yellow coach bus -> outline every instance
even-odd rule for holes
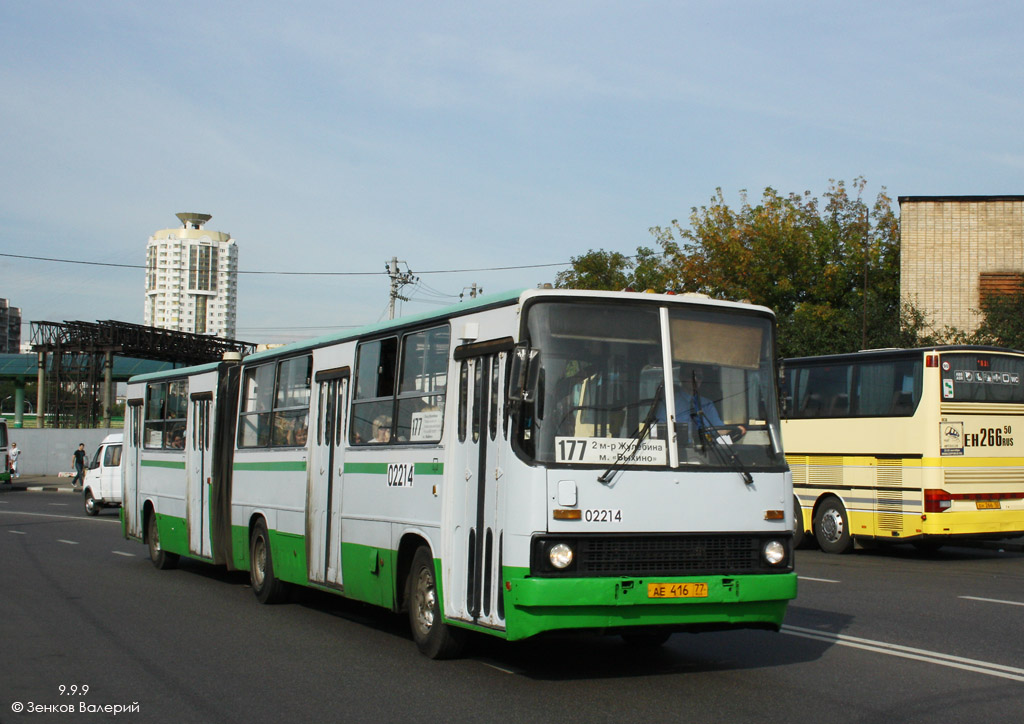
[[[877,350],[846,354],[784,360],[783,385],[785,416],[781,428],[794,485],[795,543],[812,534],[824,552],[848,553],[856,542],[881,541],[909,542],[928,550],[957,539],[997,539],[1024,535],[1024,353],[1008,349],[976,346],[940,346],[927,348]]]

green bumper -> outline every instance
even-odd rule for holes
[[[566,629],[602,629],[640,626],[695,627],[716,626],[741,628],[781,626],[788,601],[796,597],[797,581],[795,573],[725,576],[702,576],[679,578],[546,578],[506,577],[511,586],[505,595],[507,636],[511,640],[524,638],[548,631]],[[648,585],[654,583],[684,583],[701,582],[707,584],[707,596],[699,598],[648,598]]]

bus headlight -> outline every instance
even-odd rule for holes
[[[549,561],[554,568],[561,570],[566,568],[572,563],[574,556],[573,549],[567,543],[561,542],[552,546],[548,551]]]
[[[765,544],[763,551],[764,560],[771,566],[776,566],[786,560],[786,548],[783,543],[773,540]]]

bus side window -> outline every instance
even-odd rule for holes
[[[820,396],[814,393],[807,395],[803,402],[800,413],[800,417],[819,417],[821,414],[822,405]]]
[[[834,396],[830,403],[827,417],[845,417],[849,416],[850,405],[849,400],[849,394],[841,393]]]
[[[397,338],[392,337],[361,344],[357,351],[356,377],[350,424],[351,444],[365,444],[390,442],[393,428],[393,421],[398,343]]]
[[[913,403],[912,394],[907,392],[896,392],[893,396],[891,411],[892,416],[910,416],[913,412]]]

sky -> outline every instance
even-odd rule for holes
[[[720,189],[736,205],[744,190],[756,201],[765,188],[822,196],[831,180],[867,179],[865,196],[976,195],[1024,194],[1024,42],[1024,5],[1018,2],[660,1],[390,2],[190,2],[3,0],[0,17],[0,295],[22,309],[24,341],[32,321],[98,320],[143,321],[145,244],[156,230],[177,227],[176,212],[211,213],[209,229],[231,233],[239,247],[238,339],[275,343],[317,336],[385,319],[388,305],[387,261],[396,257],[419,281],[404,287],[398,314],[418,314],[453,302],[473,285],[493,293],[552,282],[574,257],[595,249],[634,254],[638,246],[657,247],[649,228],[685,219]]]

